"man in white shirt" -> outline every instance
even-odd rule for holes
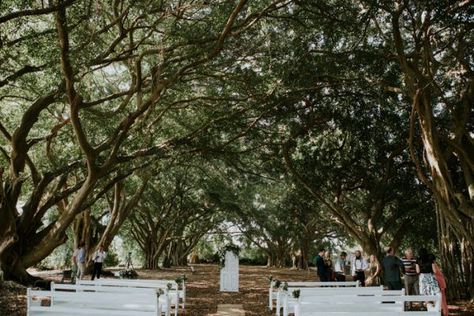
[[[339,257],[336,261],[335,266],[334,264],[334,269],[336,276],[336,281],[344,281],[346,280],[345,275],[345,269],[347,253],[343,251],[344,252],[341,252]]]
[[[106,254],[102,245],[100,245],[98,250],[95,252],[93,256],[94,266],[93,272],[91,280],[94,280],[96,275],[99,280],[102,270],[102,266],[106,256]]]
[[[358,250],[356,251],[355,252],[355,256],[353,260],[352,261],[351,272],[354,281],[358,280],[360,282],[361,286],[365,286],[365,271],[368,267],[367,262],[362,256],[360,251]]]

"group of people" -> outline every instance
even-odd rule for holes
[[[86,272],[86,265],[87,255],[85,247],[85,243],[80,243],[78,248],[73,252],[72,261],[72,271],[73,277],[81,280],[84,279]],[[95,277],[100,278],[102,271],[102,266],[104,261],[106,257],[106,253],[103,246],[101,244],[96,252],[95,251],[92,257],[93,264],[93,271],[92,275],[91,280],[95,280]]]
[[[324,249],[320,249],[318,254],[315,259],[318,276],[321,282],[330,281],[346,281],[346,267],[350,266],[350,272],[353,280],[358,280],[362,286],[377,286],[382,284],[381,280],[383,277],[383,285],[390,290],[400,290],[404,288],[407,295],[436,295],[441,293],[443,301],[442,303],[443,315],[447,315],[447,306],[445,293],[446,285],[445,281],[440,269],[435,260],[435,256],[431,254],[425,248],[421,248],[416,259],[411,248],[406,249],[405,256],[401,259],[395,255],[395,250],[391,247],[385,247],[385,255],[381,264],[375,255],[371,255],[368,260],[362,256],[361,250],[355,251],[352,261],[348,262],[346,252],[341,252],[334,265],[330,253]]]

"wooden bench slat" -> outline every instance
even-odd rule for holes
[[[292,282],[287,282],[288,286],[290,286],[295,287],[293,286],[302,287],[360,287],[360,282],[358,281],[345,281],[337,282],[339,281],[329,282],[318,282],[298,281],[290,281]]]

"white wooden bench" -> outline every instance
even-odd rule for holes
[[[174,308],[174,312],[175,316],[177,316],[179,307],[181,305],[184,311],[185,307],[186,289],[185,282],[183,281],[182,289],[180,290],[175,280],[162,280],[140,279],[97,279],[93,281],[91,280],[77,280],[76,284],[81,285],[89,285],[105,287],[120,287],[143,288],[168,289],[167,293],[170,300],[170,306]]]
[[[315,288],[289,288],[288,292],[284,293],[282,297],[283,315],[286,316],[290,313],[295,312],[297,303],[307,301],[312,303],[331,304],[352,304],[353,301],[358,301],[357,297],[378,297],[382,296],[387,298],[384,300],[393,302],[387,309],[392,310],[396,304],[395,310],[399,311],[403,309],[402,303],[392,304],[396,302],[389,300],[393,296],[397,296],[404,295],[404,290],[400,290],[384,291],[382,286],[379,287],[372,287],[353,289],[347,289],[341,290],[329,289],[323,290]],[[299,299],[293,298],[293,290],[300,290],[300,295]],[[352,311],[357,311],[357,307],[350,309]]]
[[[285,316],[293,310],[298,300],[293,297],[293,292],[297,289],[300,293],[300,297],[310,298],[315,297],[339,297],[372,295],[399,295],[405,293],[401,291],[384,291],[383,286],[377,287],[355,287],[333,288],[310,288],[292,287],[288,287],[286,291],[280,290],[277,305],[281,308],[283,308],[283,315]]]
[[[346,312],[341,312],[337,311],[335,312],[313,313],[306,312],[300,315],[309,316],[320,316],[324,315],[331,316],[440,316],[441,314],[440,312],[426,311],[406,311],[402,312],[392,311],[368,311],[358,312],[354,311]]]
[[[27,316],[51,315],[53,316],[66,315],[87,315],[91,316],[100,315],[118,315],[157,316],[161,315],[156,291],[149,289],[145,292],[135,293],[134,292],[124,293],[92,292],[75,292],[53,291],[34,290],[27,288]],[[41,306],[45,299],[49,301],[49,306]]]
[[[319,288],[324,289],[329,288],[360,288],[360,281],[327,282],[299,281],[289,281],[291,282],[286,282],[289,287]],[[281,287],[285,282],[282,282],[280,288],[275,289],[275,281],[270,282],[269,297],[269,309],[272,310],[274,305],[272,304],[275,300],[276,311],[276,315],[279,316],[282,305],[281,298]]]
[[[155,292],[161,288],[143,288],[133,287],[111,286],[102,286],[78,284],[66,284],[51,282],[51,291],[74,292],[90,292],[113,293],[147,293],[151,290]],[[158,301],[161,312],[165,315],[170,315],[170,300],[167,289],[162,289],[162,293],[158,297]]]
[[[134,284],[138,287],[145,287],[149,284],[156,285],[156,284],[160,285],[165,285],[172,284],[173,288],[176,286],[180,304],[184,312],[185,308],[186,296],[186,277],[183,275],[181,283],[179,285],[176,280],[162,279],[104,279],[97,279],[93,281],[89,280],[80,280],[78,284],[96,283],[107,284],[111,285],[112,284]]]
[[[369,295],[321,296],[317,296],[305,297],[301,296],[299,301],[295,306],[294,316],[311,316],[328,315],[332,316],[341,315],[353,315],[357,313],[374,316],[374,313],[378,313],[381,315],[408,315],[412,313],[419,313],[415,315],[432,315],[441,316],[441,295],[431,296],[406,296],[401,294],[397,295],[391,295],[383,294]],[[435,302],[434,308],[424,314],[424,312],[414,312],[404,311],[405,302],[424,302],[431,301]]]

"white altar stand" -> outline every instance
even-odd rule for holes
[[[231,251],[227,251],[225,254],[225,262],[223,267],[220,272],[220,292],[239,292],[239,260],[238,256]]]

